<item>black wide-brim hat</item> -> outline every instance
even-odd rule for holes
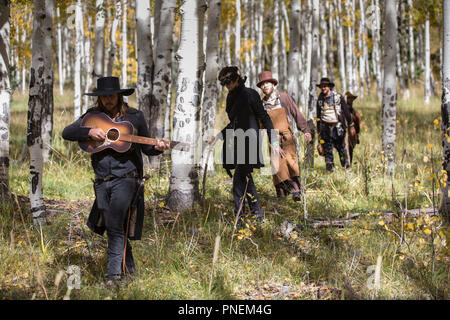
[[[323,78],[321,79],[319,84],[316,84],[316,86],[320,88],[322,85],[326,85],[332,88],[336,85],[328,79],[330,78]]]
[[[123,89],[120,88],[119,78],[117,77],[102,77],[97,80],[97,86],[92,93],[84,93],[84,95],[93,96],[106,96],[114,94],[120,94],[126,96],[128,96],[134,93],[134,89],[133,88]]]

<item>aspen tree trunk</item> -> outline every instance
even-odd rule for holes
[[[257,45],[258,45],[256,41],[257,37],[258,23],[257,14],[257,10],[255,2],[258,2],[254,0],[250,0],[251,14],[251,22],[252,26],[250,28],[250,37],[252,45],[252,49],[250,53],[250,62],[251,78],[254,84],[257,81],[258,69],[257,63],[258,65]]]
[[[319,18],[320,24],[321,34],[320,38],[321,48],[320,62],[321,68],[321,77],[327,77],[327,45],[328,41],[327,26],[327,21],[325,18],[326,13],[325,10],[325,3],[321,1],[320,8],[320,20]]]
[[[234,65],[239,67],[240,69],[240,61],[241,41],[241,2],[240,0],[236,0],[236,9],[235,30],[235,50],[233,58],[233,63]]]
[[[230,66],[231,65],[231,61],[230,40],[231,30],[231,26],[230,22],[227,22],[226,27],[227,28],[224,28],[223,40],[224,42],[223,46],[224,58],[225,59],[224,63],[226,66]]]
[[[151,9],[149,1],[145,0],[136,0],[136,8],[135,12],[136,24],[137,52],[137,63],[138,67],[137,74],[137,85],[138,107],[144,114],[146,121],[150,118],[150,108],[152,89],[153,84],[152,83],[153,71],[154,67],[151,29],[150,25]]]
[[[59,84],[59,91],[60,95],[63,95],[64,91],[63,92],[64,84],[63,68],[62,49],[62,34],[61,29],[60,12],[60,8],[58,7],[56,8],[57,24],[57,34],[58,54],[58,64]]]
[[[327,49],[328,63],[328,72],[329,76],[333,79],[335,78],[334,71],[335,62],[334,53],[334,45],[335,41],[334,36],[334,21],[333,17],[334,13],[334,2],[326,2],[326,7],[328,15],[328,33],[329,45],[327,46],[328,50]]]
[[[265,68],[265,62],[263,52],[263,34],[264,30],[263,26],[264,8],[264,2],[262,1],[257,1],[257,19],[258,23],[257,40],[257,53],[258,59],[254,62],[257,63],[257,74],[261,73]]]
[[[354,25],[352,20],[352,25],[346,26],[346,36],[347,34],[346,41],[345,49],[346,57],[346,70],[348,82],[347,84],[348,90],[354,93],[355,91],[355,86],[353,57],[353,39],[354,41],[353,33],[353,29]],[[353,8],[354,8],[352,0],[350,0],[350,3],[346,2],[346,13],[347,19],[351,19]]]
[[[280,5],[279,0],[275,0],[274,2],[273,19],[274,23],[273,30],[273,38],[271,54],[271,70],[272,74],[275,79],[280,79],[279,74],[280,76],[279,67],[279,51],[280,27],[280,8],[279,10]]]
[[[85,75],[85,80],[84,87],[85,92],[89,92],[92,86],[93,81],[92,79],[93,67],[91,51],[91,36],[90,38],[91,32],[92,20],[91,16],[87,15],[87,27],[88,31],[86,36],[85,34],[84,49],[84,65],[86,70]],[[84,114],[87,110],[89,106],[94,102],[93,98],[90,96],[84,95],[84,102],[82,106],[82,113]]]
[[[219,87],[217,81],[217,76],[219,71],[219,67],[218,63],[219,59],[219,42],[220,22],[221,0],[210,0],[208,5],[209,9],[207,42],[206,55],[205,89],[202,106],[202,171],[205,167],[207,157],[208,159],[208,171],[214,171],[213,162],[213,156],[211,153],[208,157],[209,148],[207,147],[210,140],[214,135],[213,131],[214,127],[217,105],[220,93]]]
[[[408,0],[408,17],[409,21],[408,25],[409,39],[409,51],[410,75],[411,81],[414,85],[415,81],[415,62],[414,41],[413,23],[412,16],[412,8],[413,8],[412,4],[412,0]]]
[[[280,42],[280,64],[279,68],[280,72],[279,85],[280,86],[282,90],[286,90],[287,86],[287,60],[286,56],[287,50],[286,44],[285,29],[285,24],[283,20],[285,20],[280,18],[281,25]]]
[[[243,45],[244,43],[243,52],[244,61],[243,64],[243,71],[242,69],[243,74],[247,75],[249,82],[249,83],[253,83],[253,80],[250,73],[250,57],[249,42],[251,41],[250,36],[249,30],[251,27],[251,20],[250,16],[251,10],[249,10],[249,5],[250,1],[248,0],[242,0],[242,3],[244,15],[243,20],[244,20],[243,33]]]
[[[450,218],[450,206],[449,191],[450,181],[449,177],[450,167],[450,142],[449,138],[450,134],[450,0],[443,0],[443,46],[442,77],[442,103],[441,107],[442,125],[442,137],[443,155],[444,159],[443,164],[443,170],[445,170],[447,174],[446,185],[441,190],[441,198],[439,211],[447,218],[447,222]]]
[[[107,70],[107,74],[108,76],[112,76],[115,59],[116,55],[117,47],[116,34],[120,19],[122,13],[121,0],[116,0],[115,13],[115,15],[111,26],[110,39],[109,57],[108,61]]]
[[[281,89],[285,91],[287,87],[287,55],[286,34],[286,27],[289,31],[289,18],[288,20],[286,5],[284,1],[280,1],[280,22],[281,26],[280,41],[280,71],[279,85],[281,85]]]
[[[427,13],[425,24],[425,58],[424,81],[424,101],[427,106],[430,102],[431,92],[431,77],[430,54],[430,27],[429,14]]]
[[[365,50],[366,46],[363,44],[365,41],[365,10],[363,0],[359,0],[359,4],[360,14],[361,20],[359,24],[358,42],[359,58],[359,86],[360,90],[359,90],[361,97],[364,97],[364,89],[365,71],[366,67],[365,66],[365,62],[366,54]]]
[[[313,43],[312,28],[312,19],[313,21],[312,12],[313,12],[312,7],[311,0],[308,0],[307,11],[307,16],[309,16],[307,24],[307,30],[308,30],[306,39],[306,43],[305,47],[306,51],[305,56],[306,54],[305,76],[303,79],[303,101],[302,105],[306,106],[304,111],[306,115],[308,109],[307,106],[309,106],[309,93],[311,76],[312,54],[313,49],[312,47]],[[317,50],[313,52],[317,55]],[[305,59],[302,60],[305,61]]]
[[[10,46],[10,8],[11,2],[8,0],[0,0],[0,138],[0,203],[5,203],[9,196],[9,153],[10,131],[10,108],[11,94],[9,74],[10,66],[9,58]]]
[[[34,0],[34,16],[33,25],[31,79],[29,90],[27,134],[27,143],[30,153],[30,195],[31,211],[35,224],[39,224],[45,222],[45,209],[42,190],[43,160],[43,123],[48,113],[48,108],[53,109],[53,84],[52,57],[51,53],[52,43],[52,31],[54,0]]]
[[[154,62],[155,60],[152,94],[150,102],[149,123],[149,129],[151,137],[164,137],[164,132],[165,116],[170,110],[170,104],[168,104],[168,99],[169,89],[171,82],[173,39],[173,30],[175,15],[177,4],[177,0],[167,0],[162,3],[160,10],[160,24],[157,30],[159,33],[156,39],[155,48],[156,46]],[[151,168],[158,169],[160,164],[161,156],[153,156],[149,158]]]
[[[184,152],[174,149],[172,153],[172,164],[169,191],[167,199],[167,203],[170,209],[179,212],[190,209],[199,199],[199,181],[198,177],[199,155],[197,148],[201,145],[201,138],[198,133],[200,129],[200,105],[202,90],[202,76],[204,68],[204,55],[202,51],[204,13],[206,9],[205,1],[195,0],[183,0],[180,8],[181,20],[181,35],[180,44],[177,54],[177,59],[179,63],[179,70],[177,84],[177,95],[173,121],[174,125],[174,140],[191,144],[190,150]]]
[[[382,147],[384,155],[384,160],[388,175],[393,175],[395,166],[395,149],[396,127],[396,111],[397,97],[395,65],[396,61],[397,35],[397,15],[396,11],[397,7],[397,1],[386,1],[385,15],[384,44],[384,82],[383,89],[382,112]]]
[[[155,0],[154,5],[154,12],[153,37],[154,49],[153,56],[156,57],[156,45],[158,40],[159,30],[161,18],[161,9],[163,2],[162,0]]]
[[[128,53],[127,42],[128,44],[127,29],[127,20],[128,4],[127,0],[121,0],[123,1],[122,6],[122,76],[121,74],[122,82],[122,88],[126,88],[127,87],[127,83],[128,77],[127,78]]]
[[[374,0],[373,4],[375,8],[375,18],[374,25],[372,29],[373,33],[373,52],[372,56],[373,60],[373,66],[375,78],[376,78],[377,86],[378,99],[382,101],[383,93],[383,88],[381,70],[381,64],[380,41],[380,30],[381,28],[380,17],[379,0]]]
[[[27,79],[26,81],[27,76],[26,67],[26,61],[25,58],[22,62],[22,94],[25,94],[26,89],[27,85]],[[26,42],[26,29],[23,29],[21,40],[22,44]]]
[[[99,78],[104,76],[104,50],[105,46],[104,42],[105,36],[105,11],[104,0],[96,0],[96,8],[95,29],[94,52],[94,60],[93,79],[93,83],[96,87],[98,77]]]
[[[81,73],[82,45],[83,37],[82,30],[83,18],[82,13],[81,0],[78,0],[76,4],[75,17],[75,31],[76,35],[75,40],[75,50],[74,83],[74,119],[78,119],[81,115],[81,105],[82,101],[81,92]]]
[[[338,14],[336,18],[337,24],[338,39],[339,55],[339,68],[341,83],[341,88],[343,92],[347,92],[346,66],[345,59],[344,40],[342,22],[342,11],[341,0],[337,0],[337,1],[336,5]]]
[[[314,167],[314,157],[315,127],[316,107],[317,102],[316,85],[319,81],[318,68],[319,61],[319,57],[317,53],[319,46],[319,0],[312,0],[312,48],[311,67],[311,71],[309,85],[309,97],[308,101],[307,122],[309,127],[311,131],[312,139],[311,143],[307,145],[306,160],[309,167],[312,168]]]
[[[292,0],[291,5],[291,14],[290,35],[289,39],[290,43],[289,57],[288,64],[288,85],[287,90],[290,95],[296,103],[300,103],[299,94],[299,86],[298,77],[299,73],[300,53],[300,20],[301,0]]]

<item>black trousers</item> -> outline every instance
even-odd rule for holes
[[[237,215],[238,213],[241,218],[245,212],[245,199],[247,199],[248,204],[250,208],[251,214],[259,218],[263,217],[263,211],[261,207],[258,194],[251,174],[253,170],[250,166],[243,164],[237,164],[235,170],[233,177],[233,187],[234,207],[235,205],[234,214]]]
[[[108,257],[106,279],[119,278],[121,274],[126,273],[135,274],[135,265],[132,253],[132,248],[128,239],[126,239],[126,226],[128,215],[128,209],[135,195],[138,186],[136,178],[115,178],[107,181],[95,182],[95,188],[98,207],[103,214],[108,241],[107,257]],[[125,265],[127,270],[122,270],[124,249],[126,244]]]
[[[338,152],[341,165],[346,168],[350,167],[350,162],[347,154],[345,142],[345,135],[342,137],[337,137],[336,130],[336,126],[331,126],[325,123],[321,122],[320,129],[320,136],[324,141],[324,145],[323,143],[325,161],[328,166],[334,167],[334,162],[333,149],[336,148]]]

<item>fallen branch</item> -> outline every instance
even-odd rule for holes
[[[327,227],[344,227],[352,223],[354,219],[362,215],[368,214],[370,212],[365,212],[361,213],[355,213],[348,215],[344,218],[332,219],[326,217],[322,218],[309,219],[307,220],[308,224],[314,228]],[[422,209],[411,209],[406,211],[405,217],[418,217],[424,215],[434,216],[438,215],[438,210],[435,208],[426,208]],[[398,213],[395,213],[391,211],[374,211],[384,215],[387,221],[391,220],[393,216],[397,216]]]

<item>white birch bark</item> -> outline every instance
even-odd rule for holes
[[[239,67],[239,69],[241,65],[240,61],[241,41],[241,2],[240,0],[236,0],[236,9],[235,30],[235,49],[233,59],[233,63],[234,65]]]
[[[161,9],[163,2],[162,0],[155,0],[154,3],[154,10],[153,29],[153,40],[154,48],[153,46],[154,53],[153,51],[153,56],[156,57],[156,45],[158,40],[159,30],[161,18]]]
[[[334,73],[335,60],[334,55],[334,45],[335,41],[334,34],[334,23],[335,19],[333,19],[333,15],[335,14],[334,7],[334,2],[328,2],[326,3],[326,7],[328,14],[328,38],[330,43],[329,43],[327,52],[328,60],[328,71],[329,77],[333,79],[335,78]]]
[[[116,55],[117,47],[116,35],[122,12],[121,1],[122,0],[116,0],[115,11],[115,15],[111,26],[110,39],[109,57],[108,61],[107,70],[107,74],[108,76],[112,76],[115,59]]]
[[[364,88],[365,72],[366,50],[365,52],[366,47],[363,43],[365,42],[365,23],[366,25],[365,16],[365,9],[363,0],[359,0],[359,8],[361,20],[359,24],[358,42],[359,58],[359,88],[360,96],[364,98]]]
[[[397,35],[397,8],[396,1],[386,1],[385,15],[384,44],[384,82],[383,89],[382,112],[382,148],[384,155],[385,166],[388,174],[393,175],[395,166],[395,148],[396,126],[396,106],[397,102],[396,75],[395,67],[396,61]]]
[[[410,74],[411,82],[415,84],[415,67],[414,36],[412,14],[412,0],[408,0],[408,20],[409,46],[409,52]]]
[[[96,0],[96,5],[95,28],[94,53],[93,85],[96,86],[98,78],[104,76],[104,52],[105,46],[104,42],[105,34],[105,11],[104,0]]]
[[[26,94],[25,93],[27,86],[27,81],[26,62],[24,59],[22,62],[22,78],[21,76],[22,84],[22,94]],[[23,30],[21,40],[22,43],[25,43],[26,39],[26,35],[27,33],[26,29],[21,29]]]
[[[353,41],[354,39],[353,34],[353,30],[354,26],[352,20],[352,24],[346,27],[346,42],[345,46],[346,60],[346,72],[348,81],[347,85],[348,89],[353,93],[355,92],[354,65],[353,60],[354,59],[353,54]],[[354,8],[352,0],[351,0],[345,4],[346,10],[345,9],[347,19],[351,19],[353,10]]]
[[[372,58],[373,70],[377,83],[377,87],[378,99],[382,101],[383,93],[383,87],[381,69],[381,63],[380,40],[380,35],[381,25],[379,4],[379,0],[374,0],[373,3],[375,10],[374,14],[375,14],[374,24],[372,29],[373,35],[373,51]]]
[[[190,209],[199,199],[199,186],[198,169],[200,157],[197,148],[201,146],[201,136],[199,136],[201,110],[200,106],[202,90],[202,76],[204,68],[204,55],[202,51],[204,13],[206,9],[205,1],[193,0],[183,0],[180,8],[181,20],[181,35],[180,44],[177,54],[177,59],[179,63],[179,70],[177,84],[177,91],[176,106],[174,112],[173,139],[190,144],[190,150],[185,152],[174,149],[172,153],[172,165],[169,190],[167,201],[169,209],[180,212]]]
[[[92,77],[93,67],[91,51],[91,40],[90,36],[91,32],[92,20],[91,16],[87,15],[87,24],[88,32],[85,36],[84,43],[84,65],[86,70],[85,75],[84,92],[89,92],[92,86],[93,81]],[[87,110],[89,106],[93,103],[94,99],[90,96],[84,95],[84,102],[82,106],[82,113],[84,114]]]
[[[122,85],[121,83],[122,88],[126,88],[127,87],[127,83],[128,77],[127,77],[128,55],[128,50],[127,45],[128,41],[127,32],[127,20],[128,4],[127,0],[121,0],[123,1],[122,6],[122,73],[121,77],[122,81]]]
[[[285,91],[287,88],[287,54],[288,50],[287,49],[286,30],[289,30],[290,25],[286,6],[285,1],[280,1],[280,41],[280,75],[279,84],[281,89]]]
[[[81,115],[81,105],[82,101],[81,92],[81,61],[83,53],[82,48],[83,37],[82,30],[83,19],[82,12],[81,0],[78,0],[76,4],[75,15],[75,54],[74,77],[74,119],[78,119]]]
[[[425,58],[424,81],[424,102],[427,106],[430,102],[431,92],[431,76],[430,53],[430,24],[428,12],[427,14],[425,24],[425,31],[424,29],[425,35],[424,34],[425,40]]]
[[[300,20],[301,0],[292,0],[291,5],[291,20],[289,36],[290,46],[288,64],[288,77],[287,75],[288,83],[287,90],[289,94],[297,104],[300,102],[299,95],[299,86],[298,77],[299,73],[300,53]]]
[[[151,31],[151,9],[149,1],[145,0],[136,0],[136,8],[135,12],[136,26],[137,50],[137,93],[139,110],[143,111],[146,121],[148,121],[150,117],[150,104],[153,85],[152,81],[154,65],[153,58],[152,36]]]
[[[301,110],[305,115],[308,111],[309,99],[309,93],[311,76],[312,52],[313,48],[312,47],[313,42],[312,31],[312,7],[311,0],[308,0],[307,11],[307,15],[309,18],[307,24],[307,30],[308,30],[306,38],[305,51],[306,59],[302,59],[304,61],[306,60],[305,71],[305,75],[303,79],[303,100],[302,105],[305,105],[305,110]],[[317,54],[317,51],[314,52]]]
[[[162,3],[160,11],[160,24],[158,28],[158,33],[154,59],[155,63],[154,68],[154,75],[152,92],[152,96],[150,101],[149,124],[150,135],[154,137],[164,137],[164,126],[166,113],[170,111],[170,106],[167,101],[168,101],[169,88],[171,83],[173,39],[173,30],[175,13],[177,5],[177,0],[167,0]],[[154,156],[149,158],[151,167],[157,169],[159,165],[161,158],[160,156]]]
[[[341,87],[343,92],[347,92],[347,84],[346,69],[344,44],[344,40],[342,22],[342,11],[341,0],[337,0],[337,1],[336,5],[338,14],[336,18],[337,24],[338,39],[339,61],[339,68],[341,83]]]
[[[34,0],[34,11],[32,45],[32,55],[31,78],[29,90],[27,134],[27,143],[30,153],[30,195],[31,211],[35,224],[39,224],[45,221],[45,206],[43,200],[42,186],[43,166],[43,124],[48,113],[49,105],[53,110],[53,78],[51,49],[52,39],[52,32],[54,0]]]
[[[261,73],[263,70],[265,66],[264,65],[263,44],[263,33],[264,31],[263,26],[264,6],[264,2],[262,1],[257,1],[257,21],[258,26],[257,35],[257,53],[258,59],[254,62],[257,63],[257,74]]]
[[[223,48],[225,63],[225,65],[229,66],[231,65],[231,61],[230,42],[231,28],[231,24],[228,22],[225,29],[223,36],[224,41]]]
[[[316,89],[316,85],[319,81],[319,57],[317,53],[320,45],[319,40],[319,0],[312,0],[312,44],[311,69],[309,85],[309,89],[308,108],[306,116],[308,125],[311,131],[312,139],[311,143],[307,144],[307,148],[306,161],[311,169],[314,165],[314,151],[315,123],[317,98]]]
[[[441,198],[439,211],[448,218],[450,217],[450,210],[449,189],[450,181],[449,177],[450,167],[450,142],[449,138],[450,134],[450,0],[443,0],[443,41],[442,64],[442,103],[441,107],[442,125],[442,132],[443,162],[443,168],[447,173],[446,185],[441,190]]]
[[[221,0],[209,0],[208,32],[207,36],[206,57],[205,86],[205,91],[203,96],[202,111],[202,171],[205,167],[207,158],[208,160],[208,171],[213,171],[213,156],[211,153],[208,158],[208,152],[210,151],[208,147],[208,142],[214,135],[214,126],[216,113],[217,103],[220,93],[217,78],[219,70],[219,42],[220,22]]]
[[[273,38],[271,54],[271,70],[272,74],[275,79],[280,79],[279,62],[280,48],[279,50],[280,36],[280,8],[279,10],[280,5],[279,0],[275,0],[274,2],[273,19],[274,23],[273,28]]]
[[[11,2],[8,0],[0,0],[0,203],[5,203],[9,196],[9,153],[10,131],[10,108],[11,94],[9,74],[10,64],[10,58],[9,54],[10,50],[10,8]]]
[[[280,71],[279,78],[279,86],[281,90],[286,90],[287,86],[287,58],[286,56],[287,50],[285,32],[285,20],[280,17],[281,26],[280,41],[280,48],[279,63],[280,61],[279,70]]]
[[[327,21],[325,18],[326,13],[325,10],[325,3],[321,1],[320,8],[320,37],[321,53],[320,57],[321,73],[321,77],[327,77],[327,45],[328,41],[327,26]]]
[[[58,7],[56,8],[57,24],[57,35],[58,55],[58,64],[59,84],[59,91],[60,95],[63,95],[64,91],[64,77],[63,72],[62,45],[62,33],[61,29],[60,12],[60,8]]]

